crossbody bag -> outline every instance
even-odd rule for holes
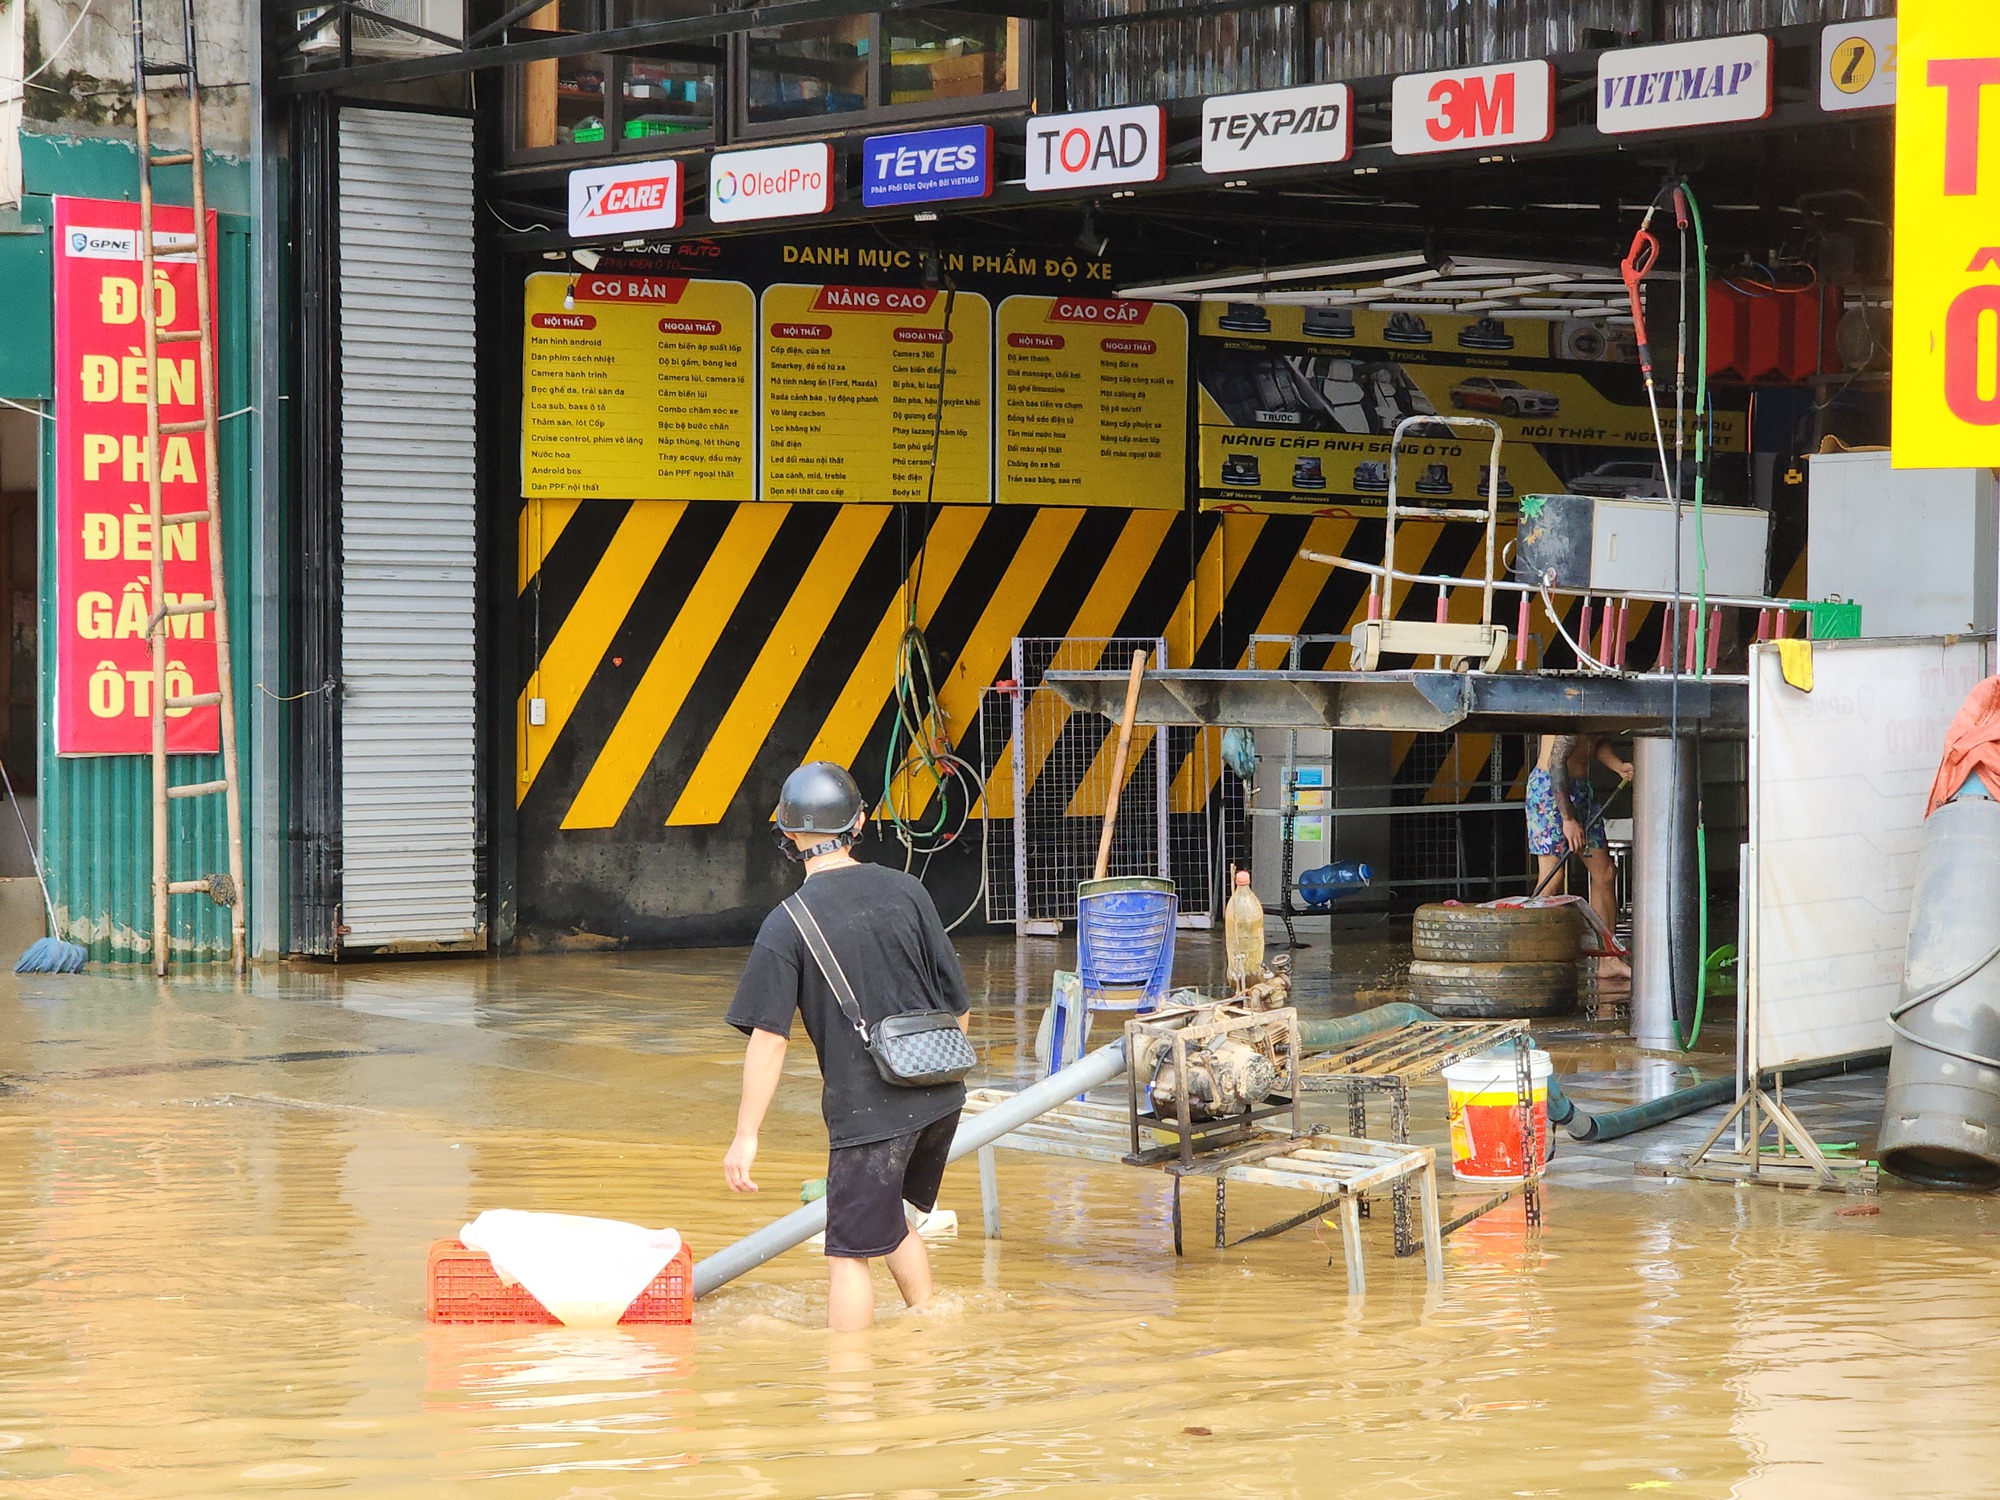
[[[886,1082],[900,1087],[921,1088],[962,1081],[976,1064],[976,1057],[954,1014],[936,1009],[890,1015],[871,1027],[863,1018],[856,995],[817,921],[798,893],[785,899],[783,906],[799,931],[843,1013]]]

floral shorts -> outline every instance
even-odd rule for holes
[[[1527,785],[1526,814],[1530,850],[1537,855],[1558,855],[1567,852],[1567,843],[1550,773],[1537,767],[1530,774]],[[1585,849],[1606,849],[1608,845],[1589,779],[1585,777],[1576,777],[1569,780],[1567,791],[1572,815],[1585,827],[1584,844]]]

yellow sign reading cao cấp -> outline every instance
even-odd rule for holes
[[[1893,464],[1901,468],[2000,467],[2000,8],[1956,0],[1904,0],[1899,11],[1892,419]]]
[[[755,298],[749,287],[739,282],[593,273],[577,276],[543,273],[527,278],[523,348],[522,463],[524,498],[747,500],[754,498],[755,432]]]
[[[997,500],[1004,502],[1179,509],[1184,504],[1186,480],[1187,321],[1183,311],[1167,303],[1074,296],[1016,296],[1003,300],[997,318]]]

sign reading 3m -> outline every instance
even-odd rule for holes
[[[1431,154],[1546,142],[1554,134],[1555,69],[1547,60],[1535,60],[1496,66],[1407,75],[1395,78],[1392,88],[1392,149],[1399,155]]]
[[[1960,0],[1905,0],[1898,14],[1900,85],[1897,98],[1892,421],[1893,463],[1901,468],[2000,467],[2000,128],[2000,10],[1965,7]]]

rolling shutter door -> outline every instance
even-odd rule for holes
[[[475,879],[475,605],[476,569],[473,126],[462,118],[347,108],[338,116],[341,396],[341,678],[341,944],[352,947],[475,943],[483,936]]]

